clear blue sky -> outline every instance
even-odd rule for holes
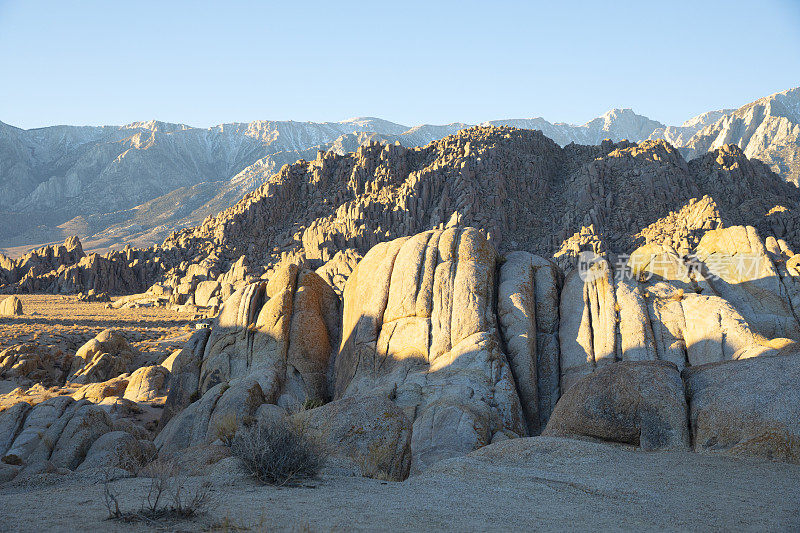
[[[149,2],[0,1],[0,121],[27,128],[56,124],[122,124],[137,120],[157,119],[200,126],[257,119],[340,120],[355,116],[377,116],[405,124],[463,122],[542,116],[548,120],[582,123],[614,107],[626,107],[672,125],[707,110],[738,106],[765,95],[800,85],[800,0],[726,1],[609,2],[413,1],[319,2]]]

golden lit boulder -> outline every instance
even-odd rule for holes
[[[12,316],[23,315],[23,308],[21,300],[16,296],[11,296],[6,298],[0,302],[0,316]]]
[[[343,341],[335,362],[336,398],[377,397],[389,398],[406,413],[413,426],[411,445],[412,460],[411,471],[418,471],[439,460],[467,453],[492,441],[496,434],[526,435],[527,429],[511,368],[503,351],[494,309],[497,254],[482,232],[472,228],[452,228],[427,232],[376,245],[361,261],[348,279],[344,292]]]
[[[102,332],[82,346],[76,353],[72,363],[72,372],[67,379],[71,382],[84,384],[94,382],[102,382],[124,373],[130,372],[138,351],[129,345],[127,341],[120,333],[110,329]]]

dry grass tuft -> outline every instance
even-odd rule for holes
[[[232,413],[229,413],[222,417],[222,418],[216,425],[215,430],[215,434],[226,446],[231,447],[235,438],[239,423],[237,415]]]

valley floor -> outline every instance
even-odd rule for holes
[[[104,329],[112,328],[125,332],[132,344],[145,343],[139,349],[147,350],[153,342],[161,341],[173,348],[180,348],[185,340],[181,336],[193,329],[193,315],[161,307],[142,307],[134,309],[112,309],[104,302],[80,302],[75,295],[18,294],[23,306],[24,316],[0,316],[0,351],[7,347],[26,342],[35,342],[43,345],[64,343],[66,349],[77,343],[77,347]],[[0,301],[8,296],[0,295]]]
[[[800,529],[800,465],[679,452],[641,452],[613,446],[573,440],[541,437],[509,440],[485,447],[465,457],[444,461],[402,483],[326,474],[302,487],[261,487],[237,472],[192,479],[192,483],[210,480],[212,501],[207,514],[194,520],[169,524],[127,524],[105,520],[102,483],[71,476],[32,486],[5,485],[0,491],[0,531],[144,530],[313,531],[387,530],[398,531],[576,530],[587,531],[625,530],[644,531],[783,531]],[[146,478],[116,480],[113,485],[124,507],[137,507],[149,484]]]

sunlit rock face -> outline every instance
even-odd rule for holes
[[[316,273],[291,264],[280,270],[269,280],[247,285],[229,297],[208,333],[200,332],[176,358],[175,383],[168,397],[162,423],[164,427],[155,441],[160,453],[167,455],[196,444],[216,440],[218,427],[230,418],[239,426],[257,419],[259,407],[265,404],[276,404],[284,408],[297,409],[307,401],[322,402],[330,399],[329,362],[339,342],[339,299],[331,287]]]
[[[443,457],[462,453],[497,438],[538,434],[547,426],[550,434],[584,436],[629,443],[651,449],[687,447],[693,430],[685,425],[687,408],[681,371],[713,363],[793,353],[799,331],[786,283],[777,266],[790,252],[778,256],[768,251],[753,228],[734,227],[707,232],[689,258],[679,256],[670,246],[648,245],[629,255],[596,254],[588,268],[577,264],[565,276],[553,263],[524,252],[513,252],[500,259],[479,231],[467,227],[428,232],[378,245],[366,255],[349,279],[344,294],[343,340],[334,368],[336,397],[388,396],[414,420],[412,437],[413,471]],[[604,405],[597,418],[588,405]],[[547,425],[554,408],[559,420]]]
[[[412,469],[420,469],[440,459],[467,452],[490,442],[498,434],[527,435],[527,429],[511,366],[503,349],[495,313],[496,252],[481,233],[471,227],[428,232],[380,245],[366,255],[348,281],[344,294],[343,342],[335,363],[336,397],[365,396],[389,397],[405,410],[413,424],[411,449],[413,454]]]

